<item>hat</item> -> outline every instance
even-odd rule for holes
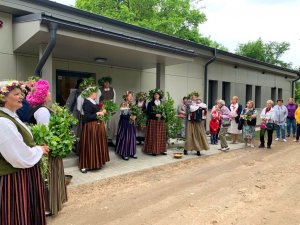
[[[36,106],[44,104],[46,98],[48,94],[50,86],[48,81],[47,80],[43,80],[41,79],[34,83],[32,88],[28,95],[27,95],[26,99],[31,106]]]
[[[112,78],[109,76],[105,76],[107,77],[102,77],[102,78],[98,80],[98,84],[100,87],[104,87],[103,86],[105,82],[109,82],[111,85],[112,81]]]
[[[194,91],[188,94],[188,96],[189,99],[193,96],[199,97],[200,96],[198,92],[196,91]]]
[[[25,92],[25,84],[24,86],[23,82],[15,80],[8,80],[6,81],[1,81],[0,84],[0,102],[4,102],[5,100],[5,96],[6,96],[13,90],[17,88],[21,89],[22,92]]]

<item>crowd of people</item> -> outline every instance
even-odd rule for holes
[[[0,154],[0,224],[8,224],[41,225],[46,224],[46,213],[56,215],[62,208],[63,203],[67,201],[67,190],[64,178],[65,177],[62,157],[48,156],[49,176],[47,182],[42,179],[38,163],[44,155],[48,155],[49,147],[45,145],[41,146],[36,146],[31,132],[27,124],[48,124],[53,113],[50,109],[51,95],[48,81],[39,79],[31,82],[9,81],[0,82]],[[111,118],[107,121],[101,120],[109,113],[103,104],[106,100],[116,102],[116,92],[111,86],[111,77],[104,77],[99,82],[100,88],[93,79],[79,80],[75,89],[71,93],[66,105],[71,113],[78,119],[79,123],[71,128],[76,136],[74,150],[79,156],[79,168],[82,173],[86,173],[91,170],[101,169],[104,164],[109,161],[109,145],[114,147],[115,152],[124,160],[137,159],[136,149],[138,144],[143,145],[142,152],[154,156],[167,154],[166,115],[162,108],[164,100],[164,92],[159,89],[150,90],[148,95],[142,91],[136,94],[129,89],[123,96],[123,101],[120,105],[118,112],[112,114]],[[254,102],[250,99],[244,108],[238,101],[238,97],[234,96],[228,105],[223,99],[218,99],[212,109],[209,122],[210,140],[211,145],[221,144],[219,150],[228,151],[229,147],[226,137],[227,133],[231,134],[231,144],[237,144],[241,137],[246,147],[254,148],[256,128],[259,125],[260,131],[260,143],[259,148],[271,148],[274,129],[276,132],[275,141],[287,141],[286,137],[294,136],[294,142],[299,142],[300,130],[300,106],[296,105],[293,98],[288,99],[287,105],[283,105],[283,99],[278,99],[275,107],[272,100],[268,100],[259,115]],[[185,140],[184,151],[185,156],[194,150],[199,157],[201,155],[200,151],[209,150],[209,143],[206,132],[205,123],[208,112],[207,106],[200,98],[198,92],[194,91],[184,98],[178,108],[178,117],[181,121],[181,130],[178,134]],[[133,106],[138,107],[142,113],[146,115],[147,121],[144,127],[136,125],[137,117],[134,113]],[[265,133],[267,133],[267,145],[265,145]],[[257,119],[261,117],[261,123],[257,124]]]

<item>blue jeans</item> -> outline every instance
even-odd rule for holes
[[[295,135],[296,133],[296,123],[295,119],[287,118],[287,134],[290,135],[291,133],[291,125],[292,127],[292,134]]]
[[[278,129],[276,129],[276,136],[279,140],[280,138],[280,132],[281,134],[282,139],[285,139],[286,138],[285,133],[285,125],[278,125]]]
[[[211,134],[210,141],[211,139],[211,144],[217,144],[217,134]]]

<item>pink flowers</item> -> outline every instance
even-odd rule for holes
[[[44,104],[46,98],[49,91],[49,86],[50,88],[49,82],[46,80],[40,80],[36,82],[35,82],[32,88],[30,93],[27,95],[26,99],[30,105],[35,106],[41,105]]]

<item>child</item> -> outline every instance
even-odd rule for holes
[[[215,110],[213,110],[211,114],[211,118],[209,126],[210,126],[211,142],[212,145],[216,145],[217,143],[217,136],[220,123],[220,114],[216,108]]]

